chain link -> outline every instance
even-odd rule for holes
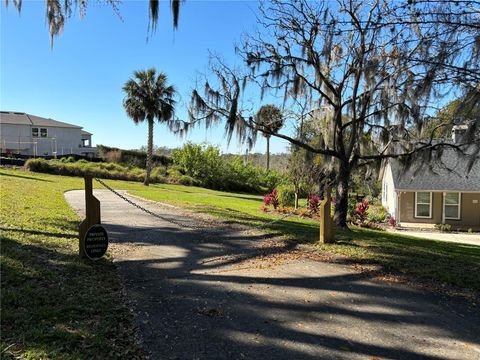
[[[184,228],[189,228],[195,230],[202,230],[205,228],[197,225],[181,223],[181,222],[165,217],[154,212],[136,203],[114,189],[112,188],[99,178],[94,179],[107,189],[128,203],[142,211],[150,215],[178,226]]]
[[[173,224],[183,228],[189,228],[195,230],[203,231],[206,229],[212,229],[205,226],[200,226],[192,224],[188,224],[184,223],[165,217],[154,212],[136,203],[114,189],[108,185],[102,180],[98,178],[93,178],[98,182],[107,189],[131,205],[148,214],[155,217]],[[293,215],[292,212],[284,215],[279,218],[250,228],[242,231],[245,231],[263,228],[273,224]]]

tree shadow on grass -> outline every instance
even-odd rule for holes
[[[294,248],[291,242],[281,246],[256,247],[259,238],[246,237],[236,229],[224,228],[222,234],[208,237],[195,231],[183,231],[172,226],[152,229],[139,235],[126,226],[106,224],[114,242],[126,244],[139,241],[148,247],[143,258],[135,252],[131,257],[119,258],[116,262],[127,287],[128,295],[136,302],[137,322],[142,331],[145,346],[154,358],[164,357],[209,359],[254,358],[301,359],[336,358],[344,359],[374,357],[397,359],[415,359],[422,358],[441,359],[452,356],[448,348],[454,342],[478,343],[478,332],[480,328],[480,315],[458,299],[445,300],[433,294],[419,292],[406,287],[370,282],[368,274],[354,272],[337,266],[301,260],[292,266],[272,265],[262,268],[249,260],[273,258]],[[454,349],[462,356],[475,355],[475,351],[460,345]]]
[[[0,172],[0,176],[3,176],[12,177],[25,179],[38,181],[45,182],[52,182],[51,180],[36,178],[37,177],[32,177],[23,175],[13,174],[9,174],[2,172]]]
[[[139,352],[131,335],[132,330],[128,310],[125,306],[121,297],[121,286],[112,263],[106,260],[93,262],[82,260],[76,255],[67,253],[49,245],[49,239],[43,243],[27,243],[24,238],[19,242],[12,233],[5,231],[2,235],[2,254],[1,281],[2,315],[1,320],[2,342],[10,347],[2,356],[30,353],[40,357],[77,358],[107,358],[127,356],[126,351]]]
[[[44,236],[61,238],[70,239],[74,239],[72,238],[78,239],[78,235],[63,233],[59,233],[47,232],[29,229],[8,228],[0,227],[0,231],[8,231],[22,233],[26,235],[44,235]]]

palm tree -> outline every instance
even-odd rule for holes
[[[168,123],[173,119],[175,106],[175,102],[174,98],[176,91],[173,86],[167,84],[167,76],[162,72],[157,73],[154,67],[147,70],[135,71],[133,77],[126,82],[123,88],[125,95],[123,105],[129,117],[137,124],[146,120],[148,121],[148,139],[146,169],[146,175],[144,185],[148,186],[150,181],[150,175],[152,167],[153,145],[153,131],[155,117],[159,123]]]
[[[259,110],[256,115],[256,123],[257,127],[263,134],[266,138],[267,146],[266,152],[267,158],[267,162],[266,167],[268,171],[270,167],[270,145],[269,143],[271,135],[276,134],[282,127],[284,123],[283,115],[281,111],[277,106],[273,105],[263,105]]]

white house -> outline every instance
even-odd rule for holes
[[[89,156],[95,156],[96,150],[92,145],[91,139],[92,134],[83,130],[81,126],[74,125],[21,112],[16,112],[0,111],[0,145],[2,153],[12,153],[24,155],[39,156],[50,156],[70,154]]]

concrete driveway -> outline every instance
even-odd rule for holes
[[[107,191],[94,191],[101,202],[102,220],[110,235],[114,257],[132,303],[145,348],[153,359],[470,359],[480,359],[480,310],[467,302],[420,291],[396,284],[370,280],[368,274],[357,272],[348,266],[309,260],[290,245],[252,232],[242,232],[242,228],[224,226],[213,231],[215,223],[205,224],[184,215],[183,210],[133,199],[153,211],[182,222],[202,225],[204,229],[190,230],[145,214]],[[84,197],[82,191],[71,191],[64,195],[75,210],[82,214]]]
[[[480,246],[480,234],[456,233],[444,233],[428,231],[400,230],[394,230],[394,232],[415,237],[427,239],[458,243],[465,244],[475,245]]]

